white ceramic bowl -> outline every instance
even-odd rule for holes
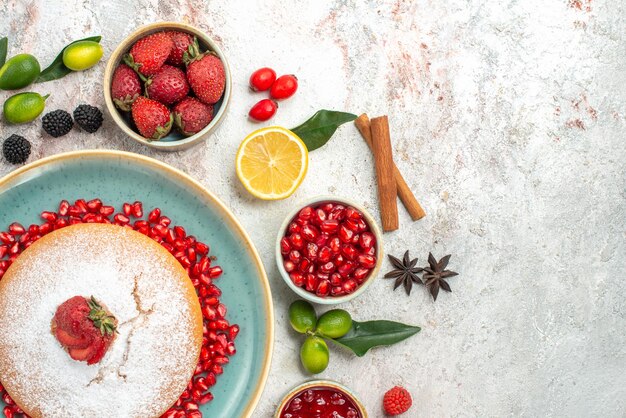
[[[347,302],[361,295],[370,285],[377,275],[381,267],[383,258],[383,250],[382,235],[378,226],[374,219],[364,207],[349,199],[333,196],[318,196],[302,202],[289,212],[282,224],[277,234],[275,250],[275,255],[278,269],[285,283],[300,297],[314,303],[326,305],[338,304]],[[302,288],[297,286],[293,283],[283,265],[283,257],[281,253],[280,241],[284,237],[289,225],[303,207],[308,206],[316,206],[326,202],[340,203],[346,206],[351,206],[361,212],[365,220],[376,239],[376,265],[362,284],[351,294],[340,296],[333,296],[321,297]]]
[[[363,405],[352,391],[346,387],[336,382],[328,380],[313,380],[304,383],[292,389],[281,401],[273,418],[280,418],[282,411],[292,398],[301,392],[310,388],[321,387],[332,389],[345,393],[355,405],[363,418],[368,418],[367,411]]]
[[[220,48],[208,35],[196,28],[186,24],[174,22],[160,22],[142,26],[123,40],[112,53],[109,59],[105,70],[103,87],[106,105],[111,116],[117,125],[132,139],[147,146],[164,151],[177,151],[186,149],[207,139],[223,119],[230,102],[232,83],[231,74],[227,60]],[[197,37],[201,50],[209,50],[215,53],[223,63],[226,81],[223,96],[214,106],[214,118],[205,128],[192,136],[186,137],[176,131],[175,126],[167,136],[157,141],[152,141],[145,138],[133,129],[130,117],[130,112],[123,112],[115,106],[111,97],[111,83],[114,71],[123,60],[124,55],[129,52],[133,44],[138,40],[148,35],[166,30],[176,30],[188,33]]]

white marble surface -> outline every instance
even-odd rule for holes
[[[454,293],[442,293],[435,305],[421,288],[408,297],[384,280],[377,281],[363,297],[345,306],[357,319],[386,318],[422,325],[423,331],[407,342],[357,358],[333,349],[330,366],[322,376],[343,382],[360,395],[373,417],[381,416],[381,394],[394,383],[406,386],[415,397],[411,417],[511,416],[626,417],[626,88],[626,4],[621,1],[593,0],[303,1],[99,0],[1,1],[0,29],[10,37],[10,54],[32,52],[47,64],[68,41],[88,35],[102,34],[106,57],[136,26],[160,20],[186,20],[213,35],[228,56],[234,76],[233,102],[225,122],[206,143],[183,153],[161,154],[131,143],[106,115],[105,126],[94,136],[76,130],[57,140],[41,134],[39,122],[18,128],[0,124],[2,139],[17,131],[31,140],[35,148],[30,160],[65,151],[93,148],[121,149],[152,156],[186,171],[223,199],[251,234],[270,275],[276,313],[276,345],[271,373],[255,416],[268,417],[284,392],[307,378],[298,365],[299,338],[290,332],[284,313],[294,296],[278,276],[273,257],[274,236],[283,215],[301,199],[321,193],[355,198],[377,215],[376,191],[372,157],[353,126],[344,126],[327,146],[311,154],[308,177],[292,199],[271,203],[255,200],[238,184],[232,164],[240,139],[257,126],[245,120],[249,107],[261,97],[247,91],[249,72],[265,64],[300,77],[300,90],[293,99],[283,103],[271,123],[293,126],[321,108],[390,115],[396,162],[429,215],[413,224],[401,208],[401,230],[385,235],[385,251],[398,255],[408,248],[423,261],[431,249],[438,257],[452,252],[451,268],[462,274],[450,280]],[[42,93],[51,93],[47,109],[72,109],[82,101],[104,107],[101,89],[104,61],[93,70],[34,87]],[[0,175],[15,168],[1,162]]]

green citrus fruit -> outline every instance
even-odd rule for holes
[[[297,300],[290,305],[289,310],[289,320],[294,330],[300,333],[304,333],[314,330],[317,322],[317,317],[313,306],[305,300]]]
[[[345,335],[352,328],[352,319],[350,315],[347,311],[340,309],[333,309],[323,314],[319,319],[317,325],[317,331],[322,335],[329,338],[339,338]]]
[[[66,47],[63,53],[63,62],[65,66],[74,71],[81,71],[90,68],[99,62],[103,55],[103,48],[98,42],[90,41],[78,41]]]
[[[329,361],[329,350],[327,344],[322,338],[315,336],[308,336],[301,347],[300,355],[302,364],[306,370],[312,374],[317,374],[322,372],[327,368]]]
[[[40,94],[31,92],[26,92],[13,95],[6,100],[3,107],[4,118],[10,123],[16,124],[28,122],[32,121],[40,115],[44,109],[46,100],[48,95],[42,97]]]
[[[0,89],[5,90],[13,90],[25,87],[31,84],[40,75],[40,66],[36,58],[29,54],[19,54],[6,61],[0,70]]]

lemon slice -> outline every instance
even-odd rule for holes
[[[277,200],[289,197],[299,186],[305,177],[308,167],[308,150],[302,140],[291,131],[283,127],[273,126],[254,131],[245,138],[239,147],[236,158],[236,172],[244,187],[253,195],[263,200]]]

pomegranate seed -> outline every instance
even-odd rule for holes
[[[203,256],[207,255],[209,252],[209,246],[203,243],[199,242],[198,241],[195,245],[196,250],[198,253],[199,254]]]
[[[308,243],[306,248],[305,251],[305,255],[309,260],[314,261],[318,258],[318,246],[314,243]]]
[[[217,312],[220,317],[223,318],[226,316],[227,310],[227,309],[225,305],[220,303],[217,307]]]
[[[297,250],[292,250],[289,254],[288,256],[291,261],[295,264],[297,264],[301,261],[302,257],[299,251]]]
[[[303,273],[307,273],[312,272],[315,268],[315,267],[311,262],[309,259],[305,258],[301,262],[298,267],[298,270]]]
[[[352,272],[352,271],[355,267],[353,262],[348,261],[341,265],[338,269],[338,273],[343,277],[345,277]]]
[[[304,276],[302,273],[298,272],[294,272],[290,273],[290,278],[295,285],[299,287],[301,287],[304,283]]]
[[[115,208],[112,206],[102,206],[100,209],[100,214],[107,217],[111,215],[115,212]]]
[[[0,232],[0,241],[1,241],[5,244],[12,244],[16,241],[14,236],[13,236],[7,232]]]
[[[304,246],[304,241],[301,234],[299,233],[292,233],[288,238],[292,246],[297,249],[302,249]]]
[[[359,245],[364,249],[368,249],[373,247],[375,243],[375,238],[373,234],[369,232],[364,232],[360,234],[359,243]]]
[[[123,206],[123,211],[124,215],[129,216],[130,216],[132,211],[132,207],[130,203],[124,203]]]
[[[340,286],[336,286],[331,288],[331,295],[335,296],[339,296],[345,293],[342,287]]]
[[[337,267],[343,265],[345,262],[345,260],[342,254],[336,254],[333,260],[335,264]]]
[[[13,235],[20,235],[25,233],[26,231],[26,229],[20,224],[16,222],[14,222],[9,226],[8,231]]]
[[[68,201],[66,200],[62,200],[59,205],[58,214],[61,216],[67,216],[69,207],[70,205]]]
[[[161,214],[161,210],[159,208],[155,208],[149,213],[148,220],[151,223],[157,223],[159,219]]]
[[[339,230],[338,235],[341,241],[345,243],[350,243],[354,235],[354,231],[350,229],[344,224],[339,227]]]
[[[340,252],[341,248],[341,240],[337,237],[333,237],[329,242],[329,246],[332,252],[335,253],[335,254]]]
[[[331,261],[328,262],[319,266],[319,270],[323,273],[330,273],[334,272],[335,268],[336,268],[335,264]]]
[[[126,216],[120,213],[119,213],[114,216],[114,221],[118,224],[126,225],[127,224],[130,222],[130,219]]]
[[[376,258],[373,256],[365,254],[362,254],[358,256],[358,261],[360,265],[366,268],[373,268],[376,264]]]
[[[137,201],[133,203],[132,208],[132,215],[137,218],[139,218],[143,216],[143,210],[142,203],[138,201]]]
[[[7,254],[8,248],[5,244],[4,246],[0,246],[0,259],[4,257]]]
[[[315,244],[319,247],[326,245],[330,236],[328,233],[324,232],[322,232],[314,241]]]
[[[41,218],[48,222],[53,222],[57,220],[57,216],[55,213],[47,211],[45,211],[41,213]]]
[[[330,275],[330,281],[332,286],[339,286],[343,283],[343,279],[339,273],[334,273]]]
[[[74,206],[79,212],[80,213],[87,213],[88,211],[88,207],[86,201],[83,199],[79,199],[75,201]]]
[[[350,279],[345,282],[344,282],[342,287],[345,293],[349,294],[350,293],[354,292],[357,286],[357,282],[352,279]]]
[[[358,255],[358,251],[353,246],[349,244],[346,244],[342,246],[342,250],[341,250],[343,255],[350,260],[354,260]]]
[[[229,337],[231,341],[235,339],[237,336],[240,330],[239,326],[237,325],[232,325],[229,329]]]
[[[3,409],[3,412],[6,418],[14,418],[13,410],[9,406],[5,406]]]
[[[218,278],[222,273],[223,272],[221,267],[217,266],[215,266],[208,269],[208,276],[212,279]]]
[[[320,230],[324,232],[330,233],[334,233],[339,227],[339,221],[335,219],[330,219],[323,221],[320,226]]]
[[[291,250],[291,245],[286,237],[283,237],[280,242],[281,252],[282,255],[288,254]]]
[[[321,209],[328,214],[332,211],[335,206],[332,202],[328,202],[330,203],[326,203],[320,206],[320,210]]]
[[[316,276],[312,274],[307,274],[306,279],[305,285],[305,289],[310,292],[314,292],[317,288],[318,284],[318,280]]]
[[[357,221],[362,218],[362,216],[360,212],[354,208],[352,207],[347,207],[345,210],[345,214],[347,219],[355,220]]]
[[[329,261],[330,261],[332,254],[330,247],[326,246],[324,246],[319,250],[318,255],[318,259],[321,263],[325,263]]]
[[[308,241],[314,241],[319,235],[319,231],[315,226],[311,225],[304,225],[301,230],[301,233],[304,238]]]
[[[298,232],[299,234],[300,230],[300,225],[294,222],[290,223],[290,224],[288,228],[288,232],[291,234]]]
[[[318,286],[316,290],[316,294],[321,297],[327,296],[330,292],[330,281],[328,280],[321,280],[318,285]]]
[[[313,215],[313,208],[309,206],[306,206],[300,210],[297,216],[298,216],[298,218],[305,220],[310,220]]]
[[[96,198],[97,199],[93,199],[86,203],[87,210],[91,213],[98,213],[102,206],[102,202],[101,200]]]
[[[171,219],[165,216],[162,216],[159,220],[159,224],[164,226],[166,227],[170,225],[171,221]]]
[[[362,267],[358,267],[358,268],[354,270],[353,276],[356,281],[361,284],[368,275],[370,271],[370,269]]]
[[[314,210],[313,215],[311,219],[313,223],[317,225],[321,225],[327,218],[327,214],[320,208],[318,208]]]
[[[328,217],[328,219],[338,220],[339,221],[343,221],[345,218],[345,209],[341,206],[342,207],[336,206],[330,213]]]
[[[207,393],[200,399],[199,403],[201,404],[205,404],[213,400],[214,397],[213,396],[211,393]],[[199,418],[202,416],[200,415],[197,417],[192,417],[195,418]]]
[[[358,232],[359,228],[358,223],[355,221],[351,219],[346,219],[348,220],[344,221],[344,225],[349,229],[355,232]]]

